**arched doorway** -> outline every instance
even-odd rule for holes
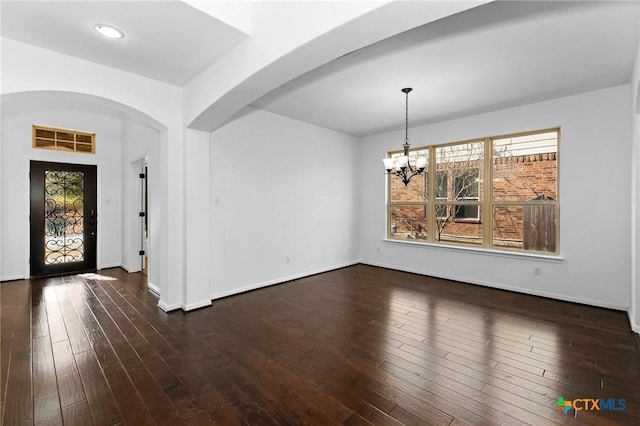
[[[29,175],[30,161],[48,161],[52,162],[91,165],[97,168],[97,268],[127,267],[131,240],[135,240],[139,266],[140,232],[136,235],[133,231],[140,219],[138,215],[140,206],[132,206],[129,166],[136,159],[144,157],[149,159],[149,168],[159,174],[161,167],[160,141],[163,133],[167,131],[166,126],[142,112],[112,100],[84,94],[58,91],[35,91],[5,94],[1,95],[3,128],[0,150],[0,157],[2,176],[2,208],[0,214],[2,218],[2,266],[0,270],[0,280],[21,279],[30,276],[30,235],[29,222],[25,220],[29,215]],[[96,131],[97,138],[95,154],[62,152],[33,148],[31,141],[31,124],[46,124],[60,127]],[[158,185],[149,187],[149,204],[159,212],[155,218],[148,217],[155,229],[161,229],[160,200]],[[150,242],[148,250],[153,270],[153,252],[159,260],[159,247]]]

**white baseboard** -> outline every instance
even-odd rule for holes
[[[100,265],[97,269],[99,270],[113,268],[118,268],[122,267],[122,264],[118,263],[115,263],[111,264],[104,264]]]
[[[180,309],[186,312],[205,307],[213,305],[211,300],[207,300],[194,303],[185,306],[184,304],[178,303],[170,305],[159,299],[158,306],[165,312],[169,312],[174,311]]]
[[[536,296],[576,303],[616,310],[627,311],[628,306],[605,303],[595,300],[572,297],[558,294],[515,287],[477,280],[472,280],[464,278],[442,274],[435,274],[417,270],[410,268],[399,267],[396,265],[389,265],[381,263],[371,262],[360,262],[367,265],[380,267],[388,269],[397,270],[416,274],[455,281],[515,292]]]
[[[182,309],[184,305],[180,304],[167,305],[164,301],[160,300],[159,301],[157,306],[165,312],[170,312],[178,309]]]
[[[330,266],[331,267],[322,268],[276,279],[262,282],[240,288],[212,294],[211,299],[213,300],[257,289],[290,281],[314,275],[346,267],[355,265],[360,263],[360,261],[352,261],[346,263]]]
[[[189,304],[183,307],[182,309],[186,312],[197,309],[210,306],[212,305],[212,301],[210,300],[205,300],[198,302]]]
[[[640,325],[635,323],[633,316],[632,317],[631,312],[627,311],[628,316],[630,325],[632,331],[636,333],[640,333]]]
[[[0,282],[9,281],[22,280],[27,279],[29,278],[22,275],[15,275],[13,276],[5,276],[1,278],[0,277]]]
[[[149,290],[152,291],[155,295],[160,296],[160,288],[158,287],[154,284],[149,281],[148,281],[147,285]]]
[[[123,264],[121,264],[120,267],[128,273],[132,273],[141,272],[142,269],[141,269],[139,265],[136,267],[131,267],[127,265]]]

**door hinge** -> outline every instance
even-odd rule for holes
[[[146,174],[144,173],[140,173],[139,176],[139,178],[144,179],[146,176]]]
[[[146,216],[145,212],[139,212],[139,217],[144,217]]]
[[[140,256],[145,255],[145,251],[144,250],[140,250],[139,253]]]

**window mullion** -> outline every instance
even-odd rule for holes
[[[480,207],[483,212],[483,247],[488,248],[493,247],[493,213],[492,202],[493,196],[492,191],[493,177],[493,144],[491,138],[485,138],[484,143],[484,168],[483,191],[483,200]]]
[[[385,175],[387,191],[386,206],[387,213],[386,228],[385,232],[386,238],[392,238],[391,231],[391,204],[392,200],[391,193],[391,174]]]
[[[436,209],[435,205],[436,193],[436,155],[434,146],[430,146],[428,159],[429,161],[427,173],[428,173],[428,180],[427,182],[428,186],[427,193],[428,195],[427,200],[428,206],[427,210],[429,215],[428,222],[429,232],[427,232],[427,239],[430,243],[435,241],[436,225]]]

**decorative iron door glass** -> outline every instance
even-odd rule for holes
[[[84,260],[84,215],[83,211],[84,199],[84,173],[76,172],[45,170],[44,176],[45,182],[45,213],[44,218],[45,222],[44,261],[46,265],[70,262],[78,262]]]
[[[35,276],[85,271],[95,269],[95,253],[97,216],[96,211],[96,173],[95,166],[38,162],[32,161],[31,169],[31,275]]]

